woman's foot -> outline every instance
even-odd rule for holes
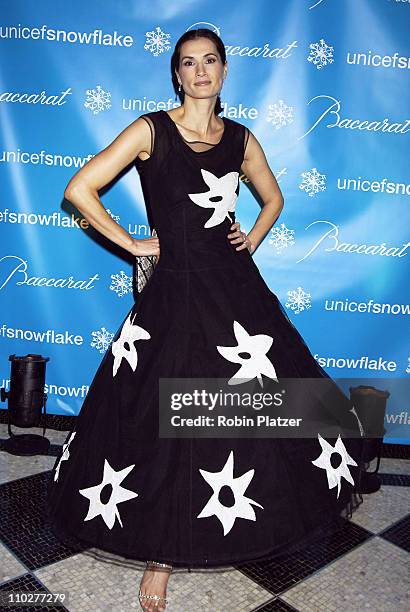
[[[140,585],[139,595],[139,599],[142,609],[147,612],[161,612],[165,610],[167,602],[166,597],[166,590],[169,576],[172,571],[172,566],[165,564],[161,564],[157,562],[147,561],[147,566],[142,578]]]

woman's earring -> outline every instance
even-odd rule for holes
[[[179,83],[178,91],[180,94],[181,90],[181,83]],[[175,95],[175,100],[178,100],[178,94]]]

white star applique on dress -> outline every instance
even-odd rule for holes
[[[237,199],[236,191],[239,179],[239,173],[235,171],[229,172],[220,178],[216,177],[212,172],[202,169],[201,172],[204,180],[210,189],[206,192],[187,194],[195,204],[204,208],[214,208],[214,212],[204,225],[205,229],[218,225],[224,221],[227,216],[231,222],[233,221],[228,212],[234,212]]]
[[[235,320],[233,324],[237,346],[217,346],[216,348],[223,357],[229,361],[241,364],[239,370],[229,379],[228,384],[239,384],[249,381],[256,377],[263,388],[262,373],[278,382],[275,369],[272,363],[266,355],[270,348],[273,342],[273,338],[265,334],[258,334],[251,336],[239,322]],[[250,356],[242,358],[241,353],[248,353]]]
[[[131,313],[130,313],[122,328],[120,337],[112,344],[112,354],[114,355],[113,370],[113,377],[115,376],[121,364],[123,357],[127,360],[133,371],[137,368],[138,356],[134,343],[137,340],[142,339],[146,340],[151,338],[150,334],[143,328],[137,325],[133,325],[131,321]],[[125,348],[127,343],[129,348]],[[135,313],[133,320],[134,321],[136,315]]]
[[[354,481],[347,466],[350,465],[357,466],[357,464],[351,456],[348,453],[339,434],[334,447],[330,444],[319,434],[318,435],[319,442],[322,448],[322,453],[317,459],[312,461],[313,464],[318,467],[326,470],[328,482],[329,490],[338,485],[337,499],[339,496],[341,485],[341,477],[343,477],[353,485]],[[330,458],[333,452],[339,453],[341,457],[341,461],[338,467],[334,468],[331,464]]]
[[[61,462],[68,459],[70,455],[68,448],[71,442],[75,436],[77,432],[72,432],[69,438],[67,443],[63,444],[63,451],[54,473],[54,481],[58,481]]]
[[[230,532],[237,518],[241,518],[249,520],[256,521],[256,515],[251,503],[263,509],[263,506],[251,499],[243,495],[252,480],[255,470],[251,469],[240,477],[234,478],[233,474],[234,460],[233,450],[231,450],[225,465],[220,472],[211,472],[199,469],[200,473],[213,490],[213,494],[202,510],[197,516],[197,518],[204,518],[214,515],[219,519],[223,526],[224,536]],[[234,505],[228,507],[222,504],[219,500],[219,496],[220,490],[225,486],[230,487],[233,493],[235,501]]]
[[[105,458],[104,466],[103,481],[99,484],[88,488],[80,489],[79,493],[90,500],[89,510],[83,521],[91,520],[100,514],[109,529],[113,528],[116,517],[123,528],[123,526],[117,506],[120,503],[129,500],[138,496],[134,491],[121,487],[121,483],[133,468],[135,464],[129,466],[117,472],[110,466],[109,462]],[[107,485],[111,485],[112,489],[109,501],[107,503],[103,503],[100,496],[102,489]]]

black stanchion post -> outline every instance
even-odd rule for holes
[[[377,474],[379,468],[384,434],[386,433],[384,426],[387,399],[391,394],[387,391],[381,391],[372,386],[360,385],[357,387],[349,387],[351,400],[353,405],[362,424],[364,432],[363,441],[363,460],[365,464],[365,470],[361,477],[361,493],[372,493],[378,491],[381,485],[381,481]],[[373,472],[369,472],[367,468],[372,460],[377,458],[376,468]]]
[[[46,407],[47,395],[44,391],[46,363],[50,358],[35,354],[29,354],[23,358],[12,355],[8,356],[11,362],[10,392],[1,387],[1,401],[8,401],[8,427],[9,439],[4,443],[3,450],[16,455],[28,455],[47,454],[51,442],[45,437],[46,421]],[[44,410],[43,434],[14,434],[11,429],[11,424],[19,427],[26,428],[39,426],[41,420],[42,406]]]

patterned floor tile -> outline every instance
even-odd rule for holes
[[[380,481],[381,485],[384,485],[400,487],[410,487],[410,475],[404,474],[390,474],[384,473],[380,475]]]
[[[0,540],[30,569],[35,569],[64,558],[71,555],[79,550],[65,545],[57,539],[45,524],[45,510],[46,488],[51,472],[44,472],[30,477],[17,480],[0,485]]]
[[[410,460],[401,458],[396,458],[382,457],[380,461],[379,473],[402,474],[410,475]],[[369,466],[369,471],[373,471],[376,467],[377,461],[373,459]]]
[[[403,551],[378,537],[374,537],[345,556],[326,567],[281,595],[282,599],[302,612],[360,612],[367,609],[379,612],[407,612],[410,608],[408,587],[409,565],[409,556]]]
[[[4,597],[7,599],[9,593],[13,593],[15,598],[21,596],[22,593],[28,594],[35,593],[44,593],[48,590],[32,574],[25,574],[17,578],[0,585],[0,597]],[[0,611],[25,612],[63,612],[67,611],[67,608],[61,605],[54,605],[50,604],[46,606],[18,606],[14,604],[11,606],[0,605]]]
[[[390,542],[402,548],[408,552],[410,552],[410,513],[408,515],[381,533],[379,535]]]
[[[339,534],[289,556],[283,555],[280,561],[246,564],[239,568],[206,570],[174,570],[169,583],[168,596],[171,601],[166,612],[257,612],[331,612],[335,610],[358,612],[368,608],[383,612],[404,610],[408,605],[404,590],[407,569],[405,564],[410,545],[410,516],[406,514],[409,507],[410,460],[408,447],[384,444],[379,472],[382,487],[377,493],[363,495],[364,501]],[[94,549],[80,551],[57,540],[44,524],[46,487],[56,456],[60,454],[74,418],[47,414],[48,424],[56,427],[45,431],[52,444],[47,456],[21,457],[2,452],[2,438],[8,437],[4,416],[0,414],[0,590],[58,590],[69,591],[69,603],[66,608],[56,607],[47,610],[59,610],[103,612],[140,610],[137,594],[143,570],[140,563]],[[12,427],[15,433],[43,433],[41,428],[18,428]],[[38,610],[47,608],[13,608],[9,610]],[[28,574],[26,569],[33,570],[35,575]],[[368,468],[374,470],[375,460]]]
[[[51,443],[61,445],[64,443],[69,431],[62,431],[51,429],[45,429],[45,437],[50,440]],[[24,434],[32,434],[43,435],[43,429],[39,427],[27,428],[22,428],[12,425],[12,431],[15,435]],[[9,439],[8,429],[7,425],[3,423],[0,423],[0,438],[5,439]]]
[[[410,460],[410,444],[393,444],[383,443],[382,447],[382,451],[381,453],[382,457],[399,458]]]
[[[42,428],[45,422],[47,429],[51,429],[71,431],[71,429],[75,424],[77,420],[77,416],[65,415],[59,415],[48,413],[45,416],[43,412],[40,417],[38,425]],[[8,423],[8,413],[6,409],[0,407],[0,423]]]
[[[410,488],[383,485],[377,492],[370,494],[363,494],[363,502],[352,516],[351,521],[373,533],[378,533],[402,518],[409,512],[410,502]]]
[[[55,457],[48,455],[22,456],[13,455],[4,451],[0,451],[0,485],[12,481],[50,470],[53,468],[55,461]]]
[[[35,574],[47,587],[50,591],[67,590],[70,595],[70,609],[76,612],[87,612],[101,610],[109,612],[118,611],[140,610],[138,599],[138,590],[143,570],[131,561],[111,555],[109,563],[95,558],[93,549],[37,570]],[[177,570],[170,577],[167,590],[168,603],[166,612],[224,612],[228,611],[249,612],[271,598],[270,593],[235,569],[231,568],[222,570]]]
[[[251,612],[299,612],[298,610],[284,601],[279,598],[275,598],[275,599],[264,605],[255,609]]]
[[[311,545],[291,555],[283,555],[280,560],[246,564],[240,566],[240,571],[244,572],[247,576],[275,595],[284,591],[340,556],[347,553],[372,535],[368,531],[347,520],[345,527],[337,534],[323,538],[320,542]]]
[[[11,579],[26,573],[26,569],[16,558],[4,545],[0,543],[0,583]]]

